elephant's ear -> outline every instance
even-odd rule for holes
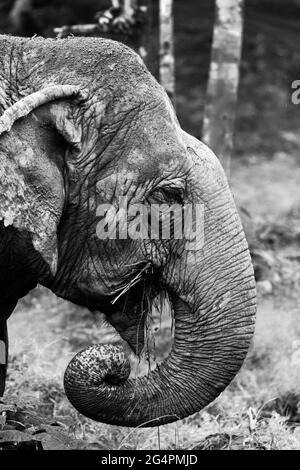
[[[6,110],[0,118],[0,218],[6,227],[11,225],[20,230],[30,232],[34,248],[39,252],[48,264],[54,276],[57,268],[57,229],[62,213],[65,200],[65,187],[63,173],[65,153],[72,147],[80,151],[81,139],[81,129],[75,123],[71,109],[76,101],[85,100],[85,95],[76,87],[64,85],[47,87],[20,100]]]

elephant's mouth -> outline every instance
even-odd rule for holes
[[[158,273],[155,273],[151,265],[147,264],[115,295],[110,298],[109,306],[103,309],[107,319],[111,325],[115,328],[122,338],[127,342],[131,349],[135,354],[140,355],[144,347],[147,319],[150,319],[154,308],[157,312],[162,309],[162,300],[166,295],[159,280]]]

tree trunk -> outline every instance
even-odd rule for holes
[[[206,104],[204,114],[202,139],[216,154],[219,157],[229,179],[230,171],[230,160],[232,152],[235,110],[239,80],[239,70],[241,54],[243,25],[243,0],[216,0],[216,18],[213,37],[212,54],[207,92]]]
[[[173,6],[173,0],[160,0],[159,9],[159,67],[160,83],[165,89],[174,105],[175,107],[175,69],[174,46],[174,29]]]

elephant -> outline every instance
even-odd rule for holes
[[[101,311],[119,334],[125,346],[93,345],[75,356],[67,368],[64,379],[65,392],[72,405],[82,414],[96,421],[121,426],[154,426],[169,423],[195,413],[212,402],[228,385],[238,372],[246,356],[254,331],[256,307],[256,290],[249,250],[231,190],[219,160],[206,145],[182,130],[168,96],[148,70],[139,56],[125,45],[108,39],[92,38],[43,39],[39,37],[23,38],[1,35],[0,41],[0,340],[8,356],[7,320],[20,299],[39,284],[49,289],[58,296],[93,311]],[[189,249],[188,236],[176,239],[172,230],[169,237],[99,237],[96,229],[102,219],[97,208],[106,203],[118,211],[121,195],[131,204],[179,206],[183,212],[188,204],[203,206],[202,242]],[[174,317],[174,337],[170,354],[153,370],[143,377],[131,377],[126,349],[140,357],[145,345],[145,324],[154,301],[160,294],[168,297]],[[7,361],[1,363],[0,396],[4,393]]]

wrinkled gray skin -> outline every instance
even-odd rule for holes
[[[129,426],[163,424],[194,413],[215,399],[237,373],[244,359],[253,333],[256,304],[253,272],[245,236],[223,171],[215,155],[203,144],[181,130],[169,101],[162,89],[146,69],[139,57],[125,46],[108,40],[81,39],[55,40],[25,39],[0,36],[0,208],[0,339],[7,343],[6,321],[17,301],[38,283],[48,287],[58,296],[94,310],[101,310],[135,353],[140,354],[144,344],[144,326],[149,302],[161,290],[168,294],[174,311],[175,335],[171,353],[159,368],[144,377],[128,380],[129,366],[122,350],[111,347],[90,349],[73,360],[65,375],[65,389],[70,400],[80,412],[93,419],[108,423]],[[112,202],[117,207],[119,195],[126,195],[130,203],[204,203],[204,246],[196,251],[187,251],[185,240],[100,240],[96,235],[96,207],[103,202]],[[129,292],[112,301],[139,272],[141,280]],[[24,108],[20,100],[37,92],[44,94],[42,100],[31,97]],[[3,392],[6,370],[2,364],[0,380]]]

